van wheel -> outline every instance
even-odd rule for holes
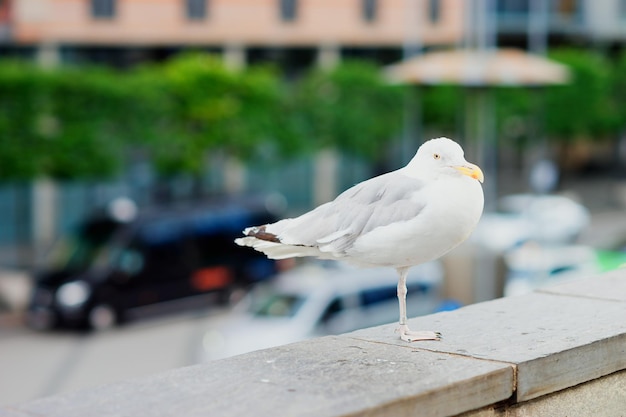
[[[114,326],[117,322],[117,315],[115,311],[111,306],[104,304],[94,306],[89,313],[88,318],[88,323],[91,328],[99,331],[109,329]]]

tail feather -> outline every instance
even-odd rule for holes
[[[259,226],[248,227],[243,231],[244,237],[234,240],[238,245],[251,247],[263,253],[271,259],[284,259],[294,257],[303,257],[310,256],[317,257],[321,259],[337,259],[342,257],[342,253],[337,246],[337,239],[347,234],[347,230],[342,230],[332,234],[311,244],[307,244],[299,240],[293,241],[293,236],[285,242],[282,235],[285,230],[289,228],[293,223],[294,219],[284,219],[276,223]]]
[[[263,241],[273,242],[276,243],[280,243],[280,240],[276,234],[272,233],[266,231],[267,225],[251,227],[246,228],[243,232],[245,236],[249,237],[253,237]]]
[[[241,246],[247,246],[263,253],[270,259],[285,259],[294,257],[319,256],[323,255],[316,247],[302,246],[281,244],[280,242],[264,240],[255,236],[250,235],[245,237],[236,239],[235,243]]]

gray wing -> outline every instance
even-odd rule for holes
[[[426,203],[411,197],[423,187],[423,182],[395,172],[391,172],[358,184],[342,193],[333,201],[325,204],[297,218],[291,220],[279,234],[280,242],[296,245],[314,246],[325,252],[342,253],[353,244],[358,237],[378,227],[412,219],[420,213]]]

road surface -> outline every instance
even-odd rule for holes
[[[181,313],[176,315],[139,321],[101,333],[49,332],[38,332],[24,327],[18,319],[4,317],[0,324],[0,406],[13,404],[41,397],[120,380],[156,373],[174,368],[195,364],[202,333],[209,320],[214,320],[225,314],[224,311],[212,310]]]

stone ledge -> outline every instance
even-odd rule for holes
[[[517,417],[540,416],[594,417],[600,416],[623,417],[626,413],[626,371],[621,371],[585,383],[522,403],[502,404],[495,406],[490,406],[463,414],[462,417]]]
[[[395,415],[444,416],[485,409],[485,415],[497,415],[497,403],[520,409],[544,399],[566,394],[564,390],[612,374],[622,381],[626,363],[626,271],[622,271],[565,284],[525,296],[502,299],[473,305],[458,310],[413,319],[409,322],[413,329],[438,330],[445,335],[441,342],[417,342],[409,345],[399,340],[394,331],[395,325],[382,326],[338,336],[321,338],[257,352],[207,364],[184,368],[156,375],[42,399],[0,410],[0,417],[53,416],[196,416],[205,415],[234,416],[372,416]]]
[[[473,305],[450,312],[421,317],[410,321],[410,326],[415,329],[442,331],[444,338],[441,342],[422,342],[413,346],[434,352],[454,354],[506,363],[514,365],[517,371],[516,401],[524,401],[585,382],[626,368],[626,302],[617,302],[577,296],[565,296],[555,293],[534,293],[526,296],[506,298]],[[357,339],[402,346],[403,342],[393,336],[393,324],[354,332],[348,335]],[[621,287],[614,287],[615,292],[626,291],[626,279],[620,279]],[[596,278],[599,284],[604,279]],[[580,283],[588,286],[587,280]]]
[[[323,338],[256,352],[203,365],[184,368],[152,377],[133,380],[31,402],[17,409],[39,416],[88,416],[96,410],[98,416],[203,416],[207,415],[224,416],[312,416],[351,415],[366,412],[370,415],[382,415],[393,410],[393,415],[408,415],[420,406],[429,411],[422,415],[448,415],[465,411],[466,403],[475,408],[511,397],[513,387],[513,369],[509,365],[407,348],[390,348],[384,344],[361,341],[339,336]]]

